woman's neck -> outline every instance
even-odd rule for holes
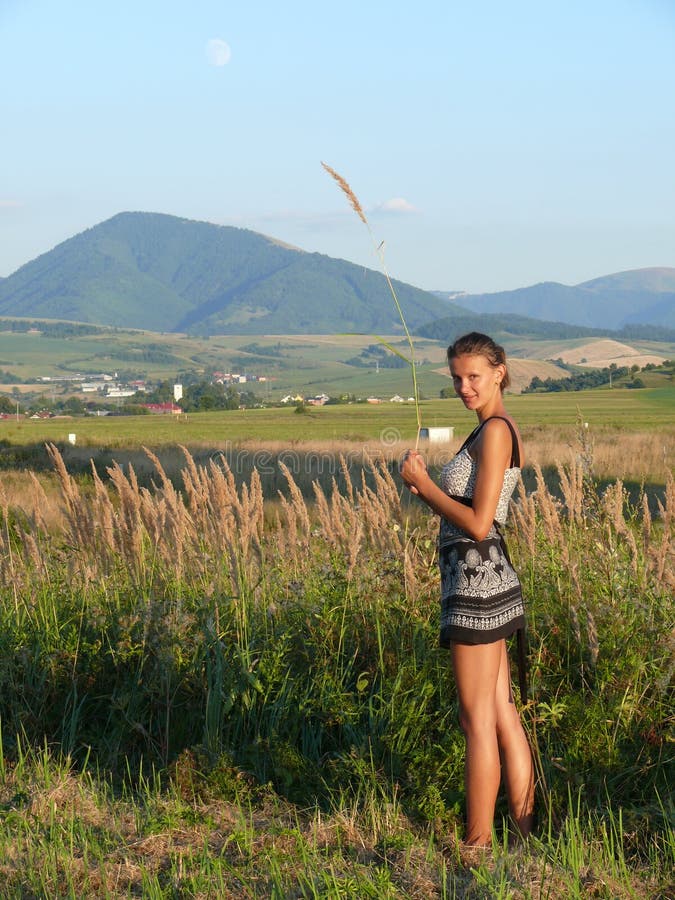
[[[506,411],[503,403],[500,398],[498,402],[490,404],[483,408],[476,411],[479,424],[481,424],[488,419],[494,416],[506,416]]]

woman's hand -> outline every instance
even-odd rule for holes
[[[420,494],[419,489],[421,482],[429,477],[426,465],[423,457],[417,450],[409,450],[402,459],[399,465],[399,470],[404,482],[413,494]]]

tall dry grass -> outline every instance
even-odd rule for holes
[[[83,483],[68,472],[56,446],[48,446],[58,484],[58,494],[53,484],[48,491],[36,478],[31,478],[32,496],[7,492],[0,478],[4,525],[0,533],[0,551],[5,563],[0,570],[5,583],[21,584],[48,568],[50,553],[66,553],[70,579],[107,579],[123,570],[137,587],[165,586],[185,580],[208,582],[219,569],[227,571],[232,591],[239,593],[243,583],[256,584],[261,578],[266,555],[301,573],[311,564],[310,544],[319,537],[347,561],[347,572],[352,573],[367,546],[388,553],[407,552],[399,491],[384,457],[362,457],[369,475],[355,484],[344,456],[340,465],[345,491],[338,491],[336,481],[329,496],[315,483],[316,507],[305,500],[289,467],[279,462],[287,486],[274,503],[264,502],[260,476],[254,469],[248,482],[238,484],[224,456],[212,458],[204,465],[197,465],[186,447],[179,492],[154,453],[145,451],[156,472],[151,488],[140,485],[132,465],[125,471],[116,463],[107,468],[106,482],[92,465],[91,479]]]
[[[615,429],[597,428],[586,439],[591,446],[593,475],[597,478],[605,480],[619,478],[625,481],[654,481],[663,483],[668,472],[672,473],[675,467],[675,433],[671,430],[626,432]],[[554,466],[560,463],[567,465],[582,459],[585,452],[579,439],[579,427],[558,428],[542,427],[524,427],[522,431],[527,453],[527,464],[538,463],[542,468]]]
[[[185,578],[208,585],[218,572],[227,574],[231,590],[237,595],[245,585],[262,583],[270,559],[302,574],[311,564],[317,537],[345,562],[347,575],[352,579],[364,554],[376,553],[402,560],[409,593],[414,598],[420,571],[432,571],[427,560],[420,565],[420,527],[428,543],[434,527],[410,520],[410,508],[402,509],[400,485],[393,479],[391,461],[398,447],[372,456],[362,448],[359,480],[355,483],[348,459],[343,456],[328,488],[313,482],[314,503],[305,497],[288,465],[279,462],[285,485],[274,504],[265,499],[261,479],[255,468],[248,481],[238,483],[224,456],[217,456],[199,466],[185,447],[180,491],[153,452],[145,451],[155,473],[151,488],[140,485],[132,465],[125,471],[115,463],[108,468],[106,482],[92,465],[91,479],[84,482],[68,473],[56,446],[48,446],[58,486],[30,475],[28,491],[18,489],[16,476],[0,479],[0,499],[4,523],[0,533],[0,582],[17,586],[49,571],[52,553],[66,560],[72,580],[109,578],[122,570],[138,588],[181,583]],[[672,475],[667,472],[665,493],[657,502],[656,523],[644,492],[631,509],[622,480],[617,479],[598,497],[591,482],[588,459],[578,452],[570,454],[570,462],[556,464],[561,497],[551,492],[539,461],[532,464],[536,488],[528,495],[522,486],[513,516],[521,545],[534,556],[540,535],[559,552],[559,559],[575,584],[583,564],[578,555],[592,555],[592,548],[569,536],[582,536],[591,526],[603,534],[598,566],[607,565],[601,554],[619,544],[628,546],[634,575],[672,584],[672,538],[675,497]]]
[[[309,498],[287,464],[276,497],[267,497],[258,472],[239,479],[221,455],[199,462],[184,448],[179,482],[148,452],[153,482],[141,483],[133,467],[111,466],[82,480],[69,473],[56,447],[50,447],[56,480],[27,479],[34,498],[22,497],[11,479],[0,478],[0,715],[5,746],[14,766],[26,741],[57,747],[82,766],[91,760],[118,779],[158,766],[194,799],[196,790],[245,797],[252,809],[269,786],[299,808],[351,809],[378,816],[391,802],[403,803],[429,847],[452,844],[460,828],[462,749],[447,658],[437,645],[436,519],[419,504],[402,502],[402,487],[386,454],[361,454],[358,468],[346,454]],[[551,492],[543,466],[533,465],[534,490],[519,490],[507,539],[527,597],[532,690],[523,710],[537,760],[541,850],[538,871],[548,872],[551,859],[582,866],[584,848],[597,845],[598,835],[620,834],[622,857],[639,870],[646,854],[659,880],[668,866],[659,862],[668,837],[662,800],[673,762],[668,733],[675,651],[671,632],[674,577],[675,485],[669,473],[655,503],[644,493],[630,501],[622,480],[598,488],[590,446],[557,465],[558,492]],[[591,814],[601,822],[583,830],[581,824]],[[25,499],[30,513],[14,504]],[[615,857],[608,847],[603,864]],[[564,829],[578,828],[575,840]]]

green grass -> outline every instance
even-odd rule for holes
[[[0,367],[27,381],[43,376],[54,376],[72,373],[95,373],[133,370],[146,373],[149,379],[175,379],[179,371],[189,371],[209,377],[215,371],[233,371],[264,375],[271,379],[267,385],[253,383],[253,388],[262,396],[280,397],[289,392],[368,395],[372,393],[392,395],[396,393],[412,394],[410,373],[406,370],[364,369],[346,365],[344,360],[358,354],[362,348],[376,341],[372,336],[349,335],[287,336],[249,336],[201,338],[182,335],[132,331],[106,332],[95,336],[60,338],[48,338],[41,335],[0,331]],[[434,397],[447,382],[447,378],[433,371],[443,365],[444,350],[438,342],[417,339],[416,350],[420,359],[431,361],[420,369],[421,389]],[[282,344],[282,355],[277,357],[260,355],[239,349],[254,343],[270,347]],[[173,356],[173,361],[153,361],[142,356],[149,344]],[[60,395],[62,387],[45,384],[44,391],[47,396]],[[387,336],[392,343],[400,342],[400,336]]]
[[[672,426],[675,421],[675,384],[671,383],[661,388],[640,390],[605,389],[557,394],[520,395],[507,398],[507,406],[514,416],[526,426],[535,426],[538,422],[544,424],[567,424],[573,420],[578,410],[584,419],[594,426],[631,430],[654,429]]]
[[[91,373],[121,371],[145,372],[150,379],[175,379],[180,371],[189,371],[208,377],[215,371],[244,371],[269,377],[267,385],[253,384],[253,389],[263,396],[278,398],[287,393],[317,394],[323,392],[337,396],[347,392],[364,398],[370,395],[389,397],[397,393],[406,397],[412,395],[412,381],[408,369],[365,369],[347,365],[344,361],[359,354],[362,348],[377,342],[373,335],[298,335],[248,336],[218,335],[208,338],[150,332],[110,330],[95,336],[50,338],[37,334],[0,332],[0,367],[26,380],[76,372]],[[444,342],[414,338],[415,356],[420,364],[417,372],[421,395],[431,399],[450,384],[446,371]],[[532,359],[557,357],[568,347],[580,343],[573,340],[556,342],[550,346],[543,341],[505,340],[507,353]],[[635,343],[636,349],[675,357],[675,344],[644,345]],[[174,360],[156,361],[142,357],[149,345],[171,355]],[[270,356],[246,350],[252,343],[275,351],[279,345],[280,356]],[[381,335],[384,339],[401,347],[401,335]],[[60,395],[61,388],[47,385],[44,389],[47,395]]]
[[[143,513],[135,517],[127,489],[111,487],[115,546],[111,550],[92,511],[93,481],[81,479],[80,534],[39,527],[31,517],[9,506],[0,516],[0,894],[10,897],[340,897],[670,898],[675,857],[671,787],[675,776],[669,702],[672,683],[672,563],[657,564],[673,519],[655,519],[649,536],[625,495],[622,526],[588,483],[582,522],[566,521],[551,535],[539,511],[531,549],[523,532],[512,529],[508,542],[527,591],[533,691],[525,716],[538,761],[537,830],[531,842],[516,853],[508,851],[500,799],[493,855],[483,860],[464,859],[457,845],[462,832],[462,743],[447,657],[436,646],[435,521],[388,500],[352,558],[349,526],[346,541],[324,532],[317,521],[274,529],[275,515],[293,516],[279,501],[265,507],[263,539],[243,551],[248,515],[218,505],[215,491],[191,545],[171,522],[174,496],[167,484],[152,490],[149,469],[138,464],[142,444],[182,464],[177,443],[211,452],[253,440],[300,452],[307,441],[414,441],[413,405],[323,406],[298,415],[290,408],[154,417],[0,421],[0,463],[4,467],[45,465],[44,441],[59,443],[71,468],[132,460],[149,489]],[[544,433],[573,444],[580,419],[616,442],[637,431],[665,444],[674,434],[675,387],[661,380],[657,388],[508,396],[507,403],[529,441]],[[453,425],[460,440],[476,422],[457,400],[427,400],[422,405],[423,425]],[[346,518],[380,508],[371,496],[357,499]],[[269,495],[289,492],[278,470]],[[215,360],[226,353],[225,341],[208,349]],[[151,496],[162,526],[152,532]],[[653,490],[666,505],[661,472]],[[311,473],[300,487],[311,497]]]
[[[558,833],[545,833],[515,854],[498,845],[490,858],[465,859],[436,827],[411,821],[395,797],[389,804],[372,797],[359,807],[353,803],[327,814],[289,804],[268,788],[253,800],[242,787],[229,801],[207,791],[200,796],[158,775],[131,789],[116,791],[106,779],[77,774],[68,761],[40,749],[23,753],[12,770],[2,773],[6,796],[13,795],[0,812],[0,869],[4,897],[142,897],[155,898],[373,898],[515,898],[548,897],[557,900],[589,897],[664,900],[669,896],[669,869],[673,866],[672,831],[653,841],[640,867],[636,866],[633,845],[621,813],[600,816],[583,812],[580,791],[573,801],[580,807]]]
[[[288,505],[283,522],[223,495],[213,475],[211,489],[190,510],[191,532],[176,528],[178,500],[167,485],[139,495],[130,481],[117,481],[110,506],[97,504],[88,483],[71,507],[72,524],[48,532],[9,510],[1,522],[0,635],[0,875],[4,897],[438,897],[663,898],[670,896],[675,855],[670,788],[675,770],[670,729],[673,658],[667,635],[672,622],[671,565],[659,570],[666,520],[646,533],[637,511],[624,503],[625,517],[587,485],[581,512],[551,525],[544,488],[536,496],[530,548],[525,528],[510,530],[510,547],[527,593],[532,691],[524,716],[539,769],[537,832],[528,846],[508,852],[501,799],[493,855],[483,860],[462,857],[463,747],[447,654],[438,648],[434,517],[403,513],[385,482],[337,511],[345,535]],[[256,540],[244,538],[251,519],[262,523]]]
[[[36,379],[41,376],[111,372],[117,369],[143,368],[157,377],[169,377],[182,367],[193,368],[199,363],[198,354],[204,350],[204,343],[149,333],[123,331],[118,333],[112,332],[94,336],[61,338],[46,337],[38,333],[0,332],[0,357],[6,362],[2,367],[25,380]],[[148,343],[156,344],[174,357],[173,361],[158,363],[147,362],[141,357]]]
[[[0,421],[0,439],[12,445],[67,441],[68,433],[76,433],[78,442],[88,446],[116,447],[183,443],[215,446],[247,440],[269,440],[291,442],[313,440],[379,440],[383,435],[413,442],[417,426],[413,405],[387,402],[378,405],[364,404],[334,405],[311,408],[302,416],[296,415],[293,407],[226,411],[214,413],[195,413],[188,416],[88,417],[68,419]],[[663,388],[639,390],[609,389],[578,392],[507,396],[507,406],[524,430],[550,426],[574,430],[579,416],[593,427],[635,431],[669,429],[675,424],[675,384]],[[475,416],[464,409],[458,399],[422,401],[421,407],[423,426],[454,426],[456,438],[467,434],[475,426]]]

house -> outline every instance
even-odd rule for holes
[[[330,398],[324,393],[321,394],[309,399],[306,401],[308,405],[317,406],[322,406],[326,404]]]
[[[181,407],[172,402],[166,402],[162,403],[157,403],[141,404],[144,408],[148,409],[150,413],[162,415],[169,414],[181,414],[183,411]]]
[[[123,398],[130,397],[134,396],[137,392],[132,389],[125,389],[121,387],[111,387],[107,390],[106,397],[109,398]]]

